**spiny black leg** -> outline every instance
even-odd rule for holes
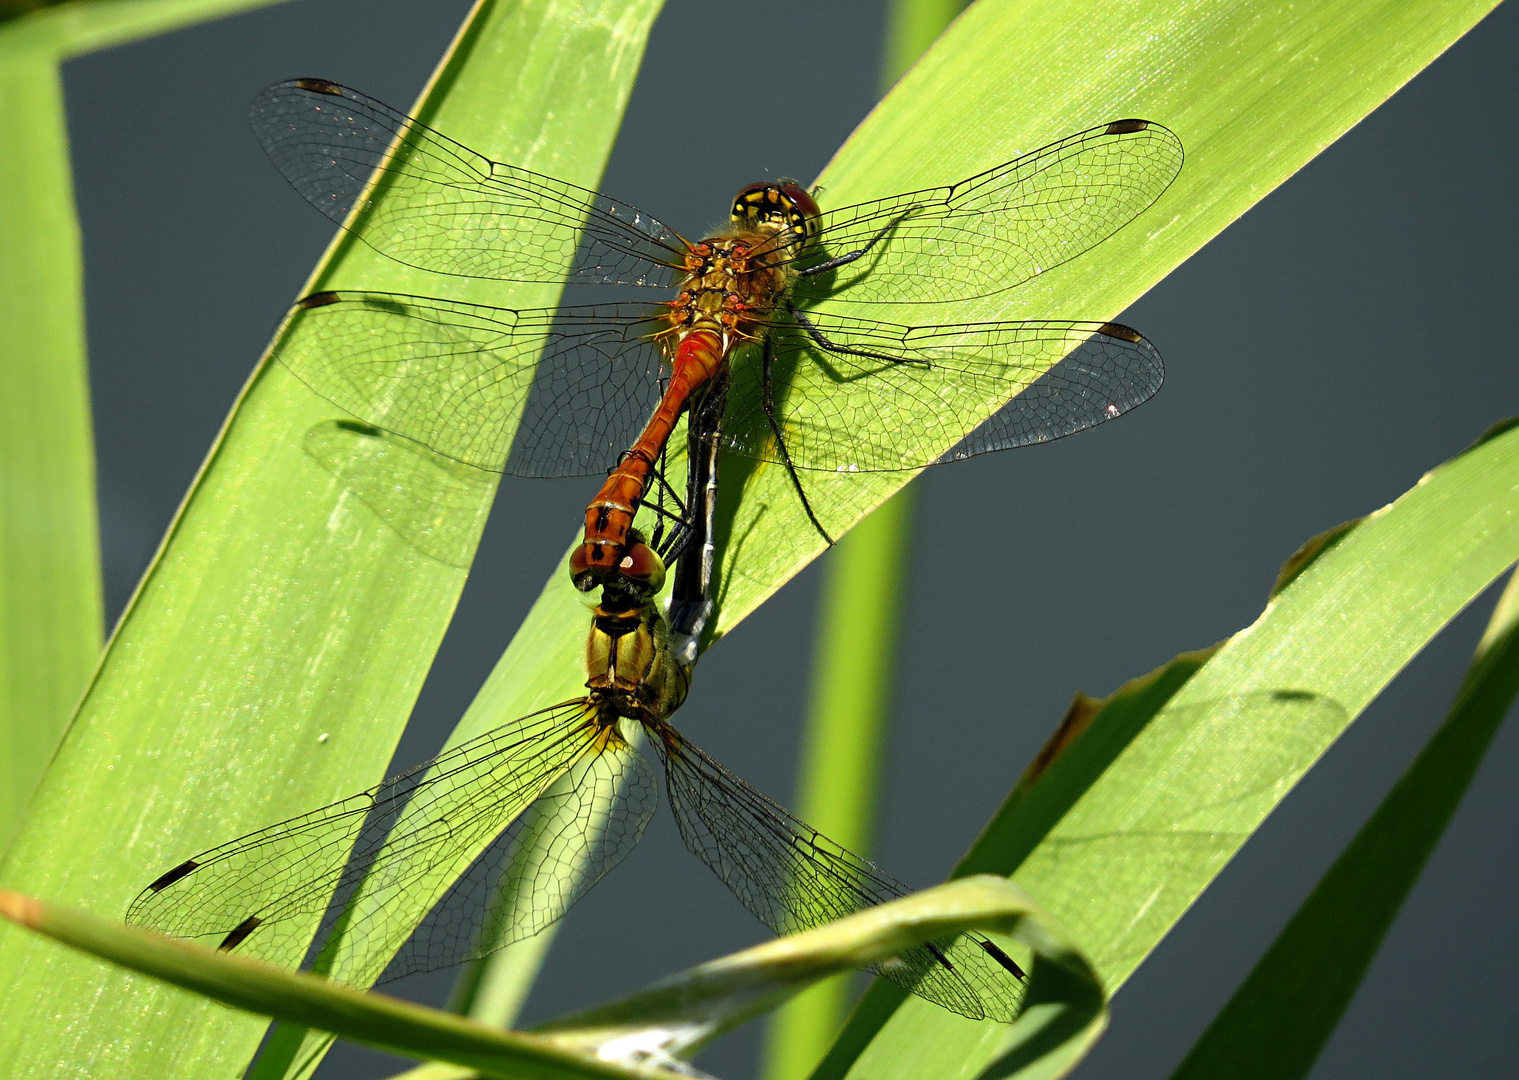
[[[904,215],[891,221],[860,249],[832,258],[814,266],[798,270],[798,276],[812,276],[856,261],[865,255],[880,242],[908,215]]]
[[[782,460],[806,514],[817,531],[829,546],[834,545],[834,540],[823,527],[810,504],[797,471],[790,458],[784,437],[776,417],[772,395],[771,370],[773,357],[771,342],[767,336],[764,346],[762,368],[762,406],[776,441]]]
[[[662,451],[656,464],[651,471],[650,489],[654,495],[652,499],[646,496],[640,503],[641,508],[649,510],[658,517],[649,544],[668,564],[678,558],[689,538],[690,531],[689,510],[669,482],[667,474],[666,452]],[[675,507],[673,511],[666,506],[667,501]]]
[[[915,360],[883,353],[850,347],[831,340],[793,302],[788,299],[786,303],[789,313],[807,335],[810,340],[820,348],[829,353],[854,356],[884,361],[895,364],[907,364],[927,368],[931,366],[927,361]]]

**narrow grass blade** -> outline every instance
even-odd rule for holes
[[[842,539],[829,558],[821,601],[813,687],[798,769],[798,815],[844,847],[868,855],[872,847],[882,760],[887,737],[907,547],[911,529],[912,489],[905,489],[889,500]],[[844,1019],[852,987],[848,977],[822,982],[788,1004],[771,1020],[763,1075],[775,1080],[806,1075],[822,1057]]]
[[[308,450],[307,435],[342,417],[277,364],[258,367],[121,624],[0,873],[7,885],[66,904],[118,916],[142,885],[195,851],[366,787],[382,775],[464,583],[454,540],[448,562],[394,529]],[[434,121],[490,155],[594,186],[631,88],[655,4],[564,2],[529,5],[482,3],[436,80],[424,107]],[[0,985],[14,1009],[0,1032],[0,1057],[16,1075],[84,1061],[94,1077],[240,1074],[263,1025],[37,946],[0,929]],[[340,237],[321,273],[322,282],[426,294],[446,286],[383,261],[364,246]],[[477,536],[495,489],[488,475],[448,501],[449,536]],[[492,290],[482,284],[473,299],[552,305],[558,286]]]
[[[1426,475],[1419,485],[1325,547],[1272,599],[1261,619],[1210,653],[1187,656],[1115,696],[1037,781],[1014,792],[955,873],[1010,873],[1083,942],[1112,994],[1138,965],[1288,791],[1368,703],[1457,612],[1519,557],[1519,431],[1505,424],[1478,445]],[[956,1076],[975,1076],[999,1060],[1006,1048],[994,1030],[935,1015],[881,987],[873,987],[817,1076],[866,1076],[889,1060],[895,1077],[944,1077],[944,1061],[956,1062]]]
[[[1088,1045],[1105,1024],[1106,1004],[1098,981],[1083,957],[1022,892],[1004,879],[988,875],[970,877],[867,910],[810,931],[783,937],[677,975],[622,1001],[562,1018],[535,1030],[599,1049],[614,1041],[680,1057],[689,1056],[712,1039],[764,1011],[819,978],[890,958],[916,943],[974,929],[1004,935],[1030,947],[1034,954],[1027,1007],[1013,1027],[1051,1054]]]
[[[1020,890],[1002,878],[982,875],[936,887],[805,932],[784,937],[694,968],[620,1001],[553,1021],[529,1033],[503,1032],[448,1013],[337,985],[327,980],[137,930],[108,919],[46,904],[21,894],[0,890],[0,916],[75,948],[240,1009],[283,1018],[391,1052],[472,1067],[489,1076],[628,1076],[662,1064],[674,1066],[710,1040],[818,980],[845,969],[881,962],[921,942],[975,929],[1021,941],[1034,951],[1029,1008],[1014,1028],[1029,1027],[1043,1040],[1086,1045],[1105,1022],[1106,1002],[1096,973]]]
[[[65,115],[59,68],[51,56],[0,55],[0,146],[0,304],[0,588],[0,759],[7,763],[0,785],[0,851],[10,838],[98,658],[103,629],[79,238],[74,212]]]
[[[383,995],[352,990],[320,977],[284,969],[127,927],[115,921],[51,905],[0,889],[0,916],[97,957],[241,1010],[329,1030],[350,1041],[399,1054],[463,1065],[490,1077],[615,1078],[640,1075],[532,1035],[503,1032],[439,1010],[430,1009]]]
[[[1456,810],[1519,689],[1519,577],[1515,575],[1503,593],[1447,719],[1315,889],[1173,1075],[1173,1080],[1196,1080],[1220,1076],[1285,1080],[1306,1076],[1352,998],[1385,935]]]

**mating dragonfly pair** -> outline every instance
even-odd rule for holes
[[[308,200],[392,260],[440,274],[516,282],[572,283],[675,290],[674,299],[512,311],[440,299],[369,292],[322,292],[302,300],[276,358],[314,391],[361,422],[476,469],[534,476],[610,474],[587,510],[584,539],[569,561],[577,587],[602,590],[588,641],[588,693],[493,730],[365,793],[206,851],[160,876],[130,906],[129,922],[284,963],[307,962],[361,984],[480,956],[547,927],[637,842],[657,803],[657,785],[639,744],[652,745],[684,842],[777,934],[811,927],[907,893],[906,887],[801,822],[695,747],[667,721],[684,699],[710,605],[718,456],[735,454],[785,468],[807,517],[826,539],[829,529],[808,498],[804,474],[905,470],[1061,437],[1120,416],[1159,390],[1161,357],[1139,333],[1113,323],[1034,321],[901,325],[835,312],[830,303],[943,305],[1011,290],[1101,242],[1152,204],[1178,174],[1183,150],[1172,132],[1146,120],[1120,120],[1081,132],[958,183],[824,212],[793,182],[749,185],[734,199],[731,228],[692,244],[637,209],[566,183],[492,161],[363,95],[320,79],[271,86],[255,102],[252,123],[276,165]],[[916,993],[967,1017],[1012,1021],[1022,998],[1023,970],[990,938],[972,933],[915,947],[878,970]],[[680,417],[688,429],[685,498],[674,499],[664,460]],[[670,559],[676,562],[668,619],[657,601]],[[648,540],[633,522],[642,508],[661,515]],[[402,899],[442,896],[425,916]]]

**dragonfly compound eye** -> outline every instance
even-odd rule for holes
[[[731,214],[733,222],[741,228],[758,232],[790,230],[801,248],[805,248],[816,236],[820,211],[810,194],[794,182],[782,181],[778,183],[761,182],[746,186],[735,198]]]
[[[658,592],[664,583],[666,571],[664,564],[656,552],[645,543],[634,543],[629,545],[617,564],[617,569],[622,576],[639,584],[651,593]]]

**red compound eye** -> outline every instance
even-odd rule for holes
[[[782,195],[792,203],[802,216],[810,221],[820,217],[820,210],[812,196],[804,189],[795,183],[782,183],[777,186]]]
[[[657,591],[663,584],[666,573],[664,563],[648,544],[634,543],[627,548],[617,564],[618,571],[625,577],[641,583],[653,591]]]

